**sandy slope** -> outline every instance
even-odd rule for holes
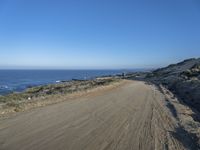
[[[180,130],[180,134],[177,130],[180,125],[177,120],[177,116],[173,115],[165,105],[165,96],[158,91],[155,87],[148,85],[143,82],[135,81],[128,81],[128,83],[120,87],[98,94],[67,101],[46,107],[35,109],[7,119],[0,120],[0,150],[71,150],[102,150],[106,149],[111,150],[135,150],[140,149],[144,150],[177,149],[195,149],[197,148],[192,142],[190,137]],[[182,136],[184,136],[185,140],[181,140]]]

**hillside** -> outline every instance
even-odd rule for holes
[[[164,68],[158,69],[147,75],[146,78],[155,83],[161,84],[167,87],[174,93],[178,96],[187,104],[193,107],[199,111],[200,111],[200,58],[194,59],[196,58],[192,58],[179,63],[170,65]]]

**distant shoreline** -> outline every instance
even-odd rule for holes
[[[65,82],[73,80],[88,80],[106,76],[113,76],[120,75],[124,72],[135,72],[139,70],[0,70],[0,80],[1,78],[0,85],[0,95],[6,95],[12,93],[17,93],[25,91],[27,88],[52,84],[57,84],[60,82]]]

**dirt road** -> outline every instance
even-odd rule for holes
[[[0,120],[0,149],[3,150],[140,150],[164,150],[170,149],[174,150],[179,149],[187,149],[194,148],[190,141],[191,139],[181,133],[180,137],[177,131],[179,125],[176,118],[164,104],[164,95],[159,92],[155,87],[148,85],[143,82],[135,81],[127,81],[127,83],[120,87],[104,92],[98,94],[67,101],[22,113],[14,117]],[[185,136],[185,143],[181,140],[181,136]]]

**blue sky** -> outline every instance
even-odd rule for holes
[[[30,1],[26,0],[0,0],[0,68],[4,69],[9,68],[25,68],[30,69],[34,68],[61,69],[91,69],[144,68],[150,68],[159,67],[193,57],[200,57],[200,0],[34,0]]]

